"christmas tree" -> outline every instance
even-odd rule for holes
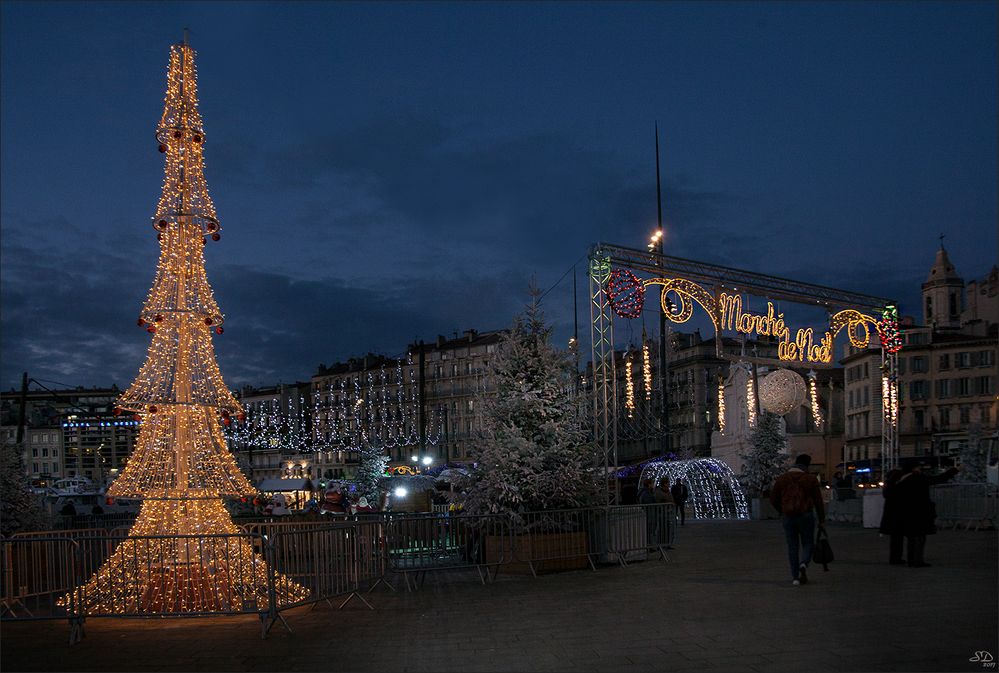
[[[495,395],[482,399],[484,434],[475,456],[476,467],[461,499],[469,514],[506,514],[518,523],[520,512],[583,506],[593,501],[597,493],[594,448],[587,442],[571,392],[574,384],[573,368],[567,354],[556,350],[549,342],[551,330],[545,323],[536,298],[505,335],[489,365],[489,372],[496,386]]]
[[[205,137],[198,108],[194,51],[186,42],[171,47],[164,111],[157,132],[159,151],[165,155],[165,179],[153,223],[160,248],[158,270],[137,323],[152,335],[147,357],[134,383],[119,397],[117,414],[128,410],[142,423],[136,447],[121,475],[107,491],[109,497],[143,498],[144,502],[129,536],[160,536],[164,537],[123,543],[88,582],[75,590],[74,603],[85,613],[154,613],[223,611],[268,604],[268,568],[246,539],[233,537],[176,537],[240,534],[223,505],[222,497],[247,497],[256,494],[226,446],[221,427],[244,413],[225,385],[215,359],[212,334],[222,334],[223,317],[207,280],[203,250],[208,238],[218,242],[221,230],[204,176],[203,151]],[[307,596],[307,590],[279,575],[275,581],[278,603],[291,603]]]
[[[752,435],[752,447],[750,451],[739,456],[744,460],[740,480],[752,492],[761,494],[768,490],[777,476],[783,472],[787,460],[786,447],[786,438],[782,426],[781,417],[773,413],[764,411],[758,417],[757,423]]]
[[[49,528],[49,517],[41,505],[40,498],[31,492],[21,457],[22,453],[22,444],[6,443],[0,446],[0,534],[5,536],[24,531],[39,531]]]
[[[380,492],[379,483],[384,477],[389,461],[389,457],[381,452],[380,448],[367,447],[360,450],[360,458],[355,478],[359,496],[365,496],[371,504],[376,505],[380,502]]]
[[[959,456],[961,470],[956,480],[962,483],[986,483],[987,463],[986,453],[982,440],[982,429],[980,424],[975,423],[968,426],[968,439],[962,444]]]

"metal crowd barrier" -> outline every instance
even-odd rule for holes
[[[389,518],[385,522],[385,538],[386,570],[403,575],[408,589],[422,585],[428,571],[468,569],[476,569],[482,584],[488,579],[491,571],[510,559],[509,522],[505,517],[437,514],[428,516]]]
[[[244,533],[225,535],[145,536],[126,537],[127,527],[112,534],[97,528],[22,534],[0,541],[2,585],[0,618],[4,620],[64,618],[71,622],[71,643],[82,637],[85,617],[133,617],[255,614],[260,617],[263,636],[278,621],[288,625],[281,613],[290,608],[340,599],[339,609],[356,597],[373,610],[361,593],[385,582],[389,573],[402,574],[409,589],[420,586],[429,571],[475,569],[483,584],[501,570],[530,573],[588,567],[595,571],[597,561],[625,564],[657,553],[664,561],[676,535],[676,512],[672,504],[583,508],[524,513],[517,522],[499,515],[371,513],[329,521],[266,521],[246,525]]]
[[[995,485],[984,484],[939,484],[931,487],[931,500],[936,503],[937,521],[939,525],[955,528],[963,525],[967,529],[994,528],[999,522],[999,496]]]

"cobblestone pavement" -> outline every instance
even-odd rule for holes
[[[658,561],[533,577],[503,577],[483,587],[475,574],[444,573],[429,577],[422,590],[410,593],[378,587],[368,595],[375,611],[354,600],[340,612],[325,604],[285,612],[293,633],[277,624],[263,641],[256,618],[89,620],[84,641],[69,647],[66,622],[5,622],[0,643],[3,671],[532,671],[809,671],[971,671],[996,670],[972,659],[979,650],[999,658],[997,532],[943,531],[929,538],[926,557],[934,567],[917,569],[887,565],[887,539],[856,525],[830,525],[830,538],[837,557],[827,573],[813,566],[808,586],[791,586],[780,525],[775,521],[691,521],[681,530],[669,563]]]

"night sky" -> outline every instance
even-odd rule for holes
[[[158,250],[151,222],[164,167],[153,135],[161,114],[169,47],[187,26],[198,57],[200,106],[206,129],[206,176],[224,231],[222,242],[207,246],[208,275],[226,317],[226,334],[214,340],[223,374],[231,385],[305,381],[319,365],[372,351],[397,356],[415,339],[505,327],[528,299],[530,279],[549,292],[542,302],[562,344],[572,330],[572,266],[578,264],[581,331],[588,351],[585,256],[597,240],[643,248],[656,222],[654,122],[660,127],[667,253],[895,298],[903,313],[918,314],[919,291],[942,234],[957,271],[967,279],[984,275],[997,260],[997,3],[468,3],[7,3],[0,5],[2,32],[2,389],[18,386],[22,370],[50,385],[127,386],[140,368],[150,336],[134,324],[152,279]]]

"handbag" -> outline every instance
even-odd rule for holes
[[[824,572],[829,572],[828,564],[834,560],[834,554],[828,539],[828,535],[824,528],[819,528],[814,546],[812,558],[814,562],[823,565]]]

